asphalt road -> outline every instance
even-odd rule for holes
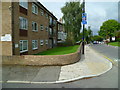
[[[118,67],[114,65],[113,64],[113,68],[111,70],[104,74],[98,77],[91,78],[89,79],[85,79],[72,82],[67,83],[55,84],[30,84],[14,83],[4,83],[2,84],[3,88],[118,88]],[[91,47],[98,52],[99,52],[114,60],[118,58],[118,55],[115,54],[118,54],[117,49],[118,48],[110,47],[109,47],[105,45],[92,45]]]
[[[92,44],[94,45],[90,45],[93,49],[102,54],[115,61],[115,62],[118,61],[119,56],[118,51],[118,47],[111,46],[104,44]]]

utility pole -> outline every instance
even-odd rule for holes
[[[84,54],[84,43],[85,45],[84,38],[84,34],[85,24],[83,24],[83,37],[82,48],[83,46],[82,50],[82,54]],[[83,10],[82,8],[84,14],[85,12],[85,0],[83,0]]]

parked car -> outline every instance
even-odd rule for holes
[[[99,42],[98,41],[94,41],[93,44],[98,44]]]

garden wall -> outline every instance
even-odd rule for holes
[[[29,55],[15,56],[17,55],[11,56],[2,56],[2,64],[5,65],[36,65],[40,66],[55,65],[65,65],[74,63],[80,60],[81,56],[81,44],[80,47],[79,47],[77,52],[69,54],[63,55]]]

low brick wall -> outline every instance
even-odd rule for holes
[[[40,66],[53,65],[65,65],[74,63],[80,60],[81,56],[81,44],[77,52],[69,54],[63,55],[30,55],[16,56],[17,55],[11,56],[2,56],[2,64],[5,65],[36,65]]]

